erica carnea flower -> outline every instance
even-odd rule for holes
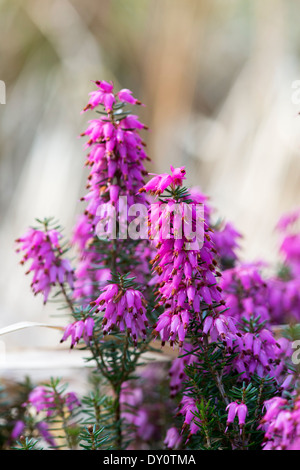
[[[268,302],[270,291],[268,282],[263,279],[257,266],[249,264],[250,265],[238,265],[233,268],[224,271],[220,282],[228,311],[224,312],[225,317],[228,314],[236,320],[237,333],[232,345],[236,356],[233,362],[234,366],[240,375],[240,379],[249,381],[254,373],[261,377],[269,375],[275,378],[279,383],[282,382],[282,374],[286,369],[285,363],[287,355],[284,340],[275,338],[271,326],[272,324],[271,319],[272,311]]]
[[[228,222],[214,226],[213,238],[218,255],[224,268],[231,266],[235,264],[238,258],[237,251],[240,247],[239,241],[242,237],[240,232],[237,231],[237,230],[231,222]]]
[[[113,83],[103,80],[93,82],[97,85],[97,90],[90,93],[91,98],[86,106],[83,111],[94,108],[102,104],[104,107],[107,113],[111,113],[117,97],[121,102],[125,102],[134,105],[142,103],[140,101],[133,97],[131,90],[127,89],[122,89],[116,94],[113,93]]]
[[[104,266],[100,269],[95,269],[95,268],[99,262],[99,254],[95,248],[92,245],[89,249],[82,253],[78,261],[76,269],[76,278],[74,282],[74,286],[73,297],[76,301],[79,300],[83,303],[89,303],[90,299],[95,295],[95,285],[98,290],[111,279],[111,274],[110,269]]]
[[[185,167],[175,168],[171,165],[171,175],[166,173],[164,174],[159,174],[155,175],[150,181],[141,188],[139,190],[140,193],[146,192],[150,192],[151,195],[156,195],[156,196],[161,194],[170,186],[173,188],[182,186],[183,180],[186,179],[185,174],[186,174]],[[150,176],[154,174],[149,173]]]
[[[51,415],[53,412],[54,398],[53,393],[49,391],[46,387],[42,386],[36,386],[30,393],[27,401],[25,405],[29,404],[34,407],[37,413],[41,412],[42,411],[46,411],[47,415]]]
[[[267,301],[269,306],[271,321],[275,324],[287,323],[300,321],[300,233],[299,228],[300,214],[300,210],[298,209],[290,213],[283,215],[277,224],[277,228],[281,237],[281,242],[279,250],[282,259],[282,264],[278,272],[267,280],[268,288],[268,296]]]
[[[122,111],[124,100],[135,105],[138,101],[134,99],[129,99],[130,94],[128,90],[113,94],[113,84],[106,85],[103,91],[103,82],[99,82],[100,91],[96,92],[99,99],[96,105],[103,104],[108,115],[91,120],[89,126],[83,134],[89,138],[86,146],[89,150],[86,163],[91,169],[88,179],[88,193],[84,198],[88,203],[85,213],[90,223],[95,223],[97,218],[97,210],[101,204],[110,202],[117,207],[117,201],[120,196],[126,196],[128,205],[144,201],[140,195],[137,199],[136,192],[143,182],[144,177],[147,173],[143,164],[143,160],[148,159],[144,149],[145,145],[139,134],[139,130],[147,128],[136,116]],[[109,110],[112,111],[111,107],[119,100],[122,102],[115,106],[115,112],[108,112],[104,99],[110,96]]]
[[[268,294],[266,281],[261,276],[259,269],[256,265],[248,264],[243,265],[238,265],[232,269],[228,269],[222,273],[222,277],[220,281],[220,285],[222,288],[223,294],[226,300],[226,305],[230,310],[230,315],[239,320],[243,317],[248,320],[253,317],[262,319],[260,321],[269,321],[269,310],[266,304],[266,299]]]
[[[33,273],[31,286],[34,294],[42,293],[44,296],[44,303],[46,303],[50,292],[53,286],[61,286],[66,282],[71,289],[74,285],[74,273],[69,260],[62,257],[63,251],[60,242],[62,235],[58,230],[50,229],[41,230],[30,228],[24,236],[16,240],[18,245],[17,252],[24,252],[23,257],[20,263],[22,264],[32,261],[26,274]]]
[[[77,413],[81,403],[77,396],[74,392],[66,392],[65,387],[59,385],[59,380],[51,378],[50,383],[46,385],[38,385],[31,390],[26,401],[21,405],[25,408],[24,419],[17,421],[12,433],[12,439],[18,439],[22,433],[25,436],[34,436],[38,435],[52,447],[57,447],[56,439],[62,437],[55,431],[58,422],[64,422],[62,428],[68,424],[68,426],[72,424],[71,419],[74,419],[75,413]]]
[[[55,437],[51,432],[50,428],[47,422],[43,421],[38,421],[40,422],[37,422],[35,427],[41,436],[50,446],[55,447],[56,445],[54,437]]]
[[[261,421],[260,427],[265,433],[263,446],[263,450],[300,450],[300,400],[298,395],[290,400],[280,397],[274,397],[264,403],[266,412]]]
[[[300,277],[300,234],[299,230],[300,212],[299,208],[295,210],[282,216],[277,224],[277,228],[281,235],[281,239],[280,252],[284,259],[284,262],[289,269],[292,277]]]
[[[163,398],[164,390],[163,385],[165,382],[165,369],[162,363],[151,363],[141,368],[138,375],[135,379],[124,382],[121,389],[120,398],[121,417],[125,424],[124,435],[128,437],[129,434],[131,442],[127,450],[140,450],[153,448],[153,445],[160,445],[165,436],[165,431],[164,424],[161,419],[161,415],[168,415],[174,412],[174,405],[167,397]]]
[[[230,402],[226,409],[228,412],[227,422],[227,426],[226,431],[227,431],[228,426],[233,423],[236,416],[238,417],[238,423],[241,431],[243,430],[242,429],[245,424],[246,417],[248,412],[248,409],[245,403]]]
[[[86,165],[90,170],[87,181],[87,194],[81,198],[86,204],[85,212],[79,217],[73,233],[72,243],[79,248],[79,264],[76,270],[76,280],[74,294],[74,298],[81,299],[88,304],[103,285],[103,281],[110,280],[110,266],[108,245],[110,240],[116,239],[127,238],[127,234],[115,233],[116,221],[122,216],[129,221],[133,218],[128,213],[129,208],[136,203],[146,204],[145,196],[137,193],[144,181],[144,177],[147,173],[143,162],[148,159],[145,149],[145,144],[140,135],[140,131],[147,128],[136,115],[124,110],[125,104],[135,105],[142,103],[132,96],[131,90],[125,89],[115,92],[113,82],[96,81],[97,90],[91,93],[91,98],[84,110],[93,109],[100,106],[101,110],[95,119],[90,120],[87,129],[81,134],[88,139],[85,146],[88,151]],[[113,263],[118,265],[118,271],[122,270],[122,264],[125,257],[133,262],[134,254],[127,240],[122,243],[122,257],[119,252],[114,259]],[[126,272],[130,271],[141,277],[143,272],[140,268],[134,273],[136,262],[127,263]],[[142,259],[147,257],[146,250],[141,250],[140,254]],[[100,246],[99,239],[107,239],[106,245]],[[120,223],[117,229],[122,230]],[[150,270],[147,264],[146,273]]]
[[[96,307],[96,312],[104,312],[102,325],[104,334],[110,333],[116,326],[121,331],[127,331],[136,345],[139,337],[146,339],[146,330],[148,326],[148,321],[146,315],[146,306],[147,304],[142,293],[138,290],[133,288],[123,288],[118,284],[111,283],[104,287],[102,292],[98,298],[95,301],[91,302],[92,308]]]
[[[93,334],[94,323],[94,319],[90,316],[84,319],[79,320],[67,325],[65,328],[63,336],[61,339],[61,343],[67,340],[67,338],[71,337],[71,349],[78,343],[81,338],[83,338],[87,345],[91,341]]]
[[[45,412],[48,417],[52,415],[56,412],[58,404],[57,401],[62,405],[67,407],[71,411],[75,407],[80,406],[80,402],[74,392],[62,394],[55,393],[55,391],[43,385],[39,385],[32,390],[29,395],[27,400],[22,406],[27,406],[29,405],[34,408],[37,413]]]
[[[22,420],[19,420],[15,422],[11,435],[11,438],[15,440],[19,438],[25,428],[26,425],[25,424]]]
[[[165,446],[169,449],[173,449],[175,450],[179,447],[182,442],[182,437],[179,432],[177,428],[173,426],[167,430],[166,436],[164,442]]]
[[[220,265],[223,270],[233,267],[239,260],[238,252],[240,248],[240,242],[242,235],[236,228],[232,222],[221,220],[218,217],[214,216],[215,210],[211,204],[207,195],[206,195],[197,187],[192,187],[189,192],[194,202],[200,204],[204,204],[204,217],[207,225],[213,229],[210,233],[210,237],[212,238],[216,251],[216,256]]]
[[[267,280],[268,289],[266,303],[268,306],[270,314],[270,321],[274,324],[280,324],[300,321],[300,277],[286,279],[282,279],[278,277],[272,277]]]
[[[124,383],[122,388],[120,400],[121,406],[121,415],[128,425],[133,425],[134,440],[138,439],[147,442],[152,438],[156,431],[156,423],[152,421],[151,417],[152,411],[152,407],[146,404],[143,389],[139,386],[132,387],[129,383]]]
[[[163,345],[167,340],[171,344],[178,343],[182,348],[191,319],[202,320],[202,311],[207,309],[206,334],[210,334],[215,331],[225,339],[228,333],[235,333],[234,323],[227,318],[217,313],[216,308],[225,303],[222,297],[221,290],[217,278],[221,275],[217,268],[216,250],[210,234],[211,230],[203,217],[204,212],[198,199],[194,201],[182,184],[185,174],[184,167],[176,168],[171,167],[171,175],[164,174],[155,176],[139,191],[148,191],[152,194],[159,195],[160,199],[151,206],[151,211],[149,215],[150,235],[158,251],[152,262],[158,288],[156,309],[162,307],[164,311],[159,317],[154,330],[156,336],[160,335]],[[167,190],[167,198],[162,195],[163,190]],[[183,230],[187,225],[189,219],[189,230]]]
[[[192,345],[188,343],[184,343],[182,350],[186,353],[190,350],[191,354],[186,354],[182,356],[173,359],[169,372],[170,382],[169,380],[170,393],[170,397],[174,398],[178,392],[182,389],[183,384],[187,377],[185,373],[185,367],[191,364],[198,359],[192,353]]]
[[[188,439],[194,434],[195,434],[199,431],[199,427],[195,422],[195,414],[197,411],[197,406],[195,400],[191,397],[186,396],[184,395],[180,403],[179,408],[179,414],[183,415],[184,416],[184,420],[182,428],[182,431],[186,429],[188,429]],[[199,422],[199,419],[196,420]]]
[[[39,421],[34,424],[34,428],[37,432],[44,440],[44,441],[50,445],[50,446],[55,447],[56,443],[55,442],[54,436],[50,431],[48,423],[44,421]],[[18,420],[15,424],[13,430],[11,434],[11,439],[16,440],[21,437],[22,433],[26,430],[26,425],[24,421]]]

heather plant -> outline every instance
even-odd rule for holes
[[[185,449],[202,450],[299,449],[300,433],[298,414],[299,400],[298,370],[293,361],[293,341],[298,338],[296,323],[299,319],[300,241],[298,233],[290,233],[290,227],[299,217],[299,211],[285,217],[277,226],[283,237],[280,248],[283,258],[280,268],[267,275],[263,272],[264,263],[240,261],[240,253],[242,236],[232,223],[214,218],[216,212],[199,188],[188,188],[185,166],[170,168],[170,173],[158,174],[148,173],[144,164],[150,161],[141,133],[148,128],[127,107],[142,105],[127,88],[116,92],[112,82],[97,81],[83,113],[94,111],[97,115],[81,135],[86,139],[87,193],[81,198],[85,206],[76,223],[70,241],[64,241],[60,225],[52,218],[39,219],[17,242],[17,252],[22,253],[21,264],[26,264],[33,294],[42,296],[44,302],[58,302],[66,324],[60,340],[71,348],[79,348],[86,353],[86,361],[92,368],[86,394],[80,397],[70,390],[62,378],[50,377],[47,383],[31,385],[16,405],[0,405],[1,423],[1,447],[7,449],[34,450],[43,448],[88,450]],[[151,364],[152,352],[162,355],[160,361]],[[279,324],[287,325],[279,334],[274,327]],[[173,360],[164,353],[172,350]]]

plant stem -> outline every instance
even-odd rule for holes
[[[64,297],[67,303],[67,304],[71,311],[74,316],[75,314],[75,309],[73,303],[67,293],[65,288],[64,284],[61,284],[61,290]]]
[[[222,380],[222,374],[219,374],[219,373],[211,363],[211,362],[208,356],[208,340],[207,336],[204,336],[204,354],[212,376],[214,380],[219,392],[222,399],[226,407],[229,405],[230,401],[227,396]],[[236,425],[234,425],[236,436],[233,441],[234,446],[238,448],[244,448],[244,443],[241,439],[239,435],[239,427]]]
[[[62,420],[62,426],[69,449],[73,449],[73,444],[68,432],[68,422],[65,413],[64,407],[62,401],[61,403],[61,398],[59,393],[56,388],[56,386],[53,386],[53,390],[55,395],[55,402],[57,406],[58,413]]]

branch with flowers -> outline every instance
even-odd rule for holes
[[[299,449],[300,436],[298,422],[299,383],[297,362],[293,361],[293,342],[299,337],[300,301],[300,234],[292,229],[300,218],[300,210],[284,216],[277,226],[282,238],[280,249],[282,264],[271,274],[265,275],[263,263],[242,262],[239,257],[241,235],[231,223],[214,219],[214,211],[205,195],[197,188],[185,187],[188,176],[184,167],[170,168],[171,173],[153,174],[147,172],[145,163],[150,161],[141,133],[148,128],[126,107],[143,105],[127,88],[115,93],[112,82],[97,81],[83,113],[94,110],[97,114],[81,135],[86,138],[87,193],[81,199],[87,205],[75,224],[71,240],[64,243],[60,226],[51,218],[37,219],[37,224],[17,240],[17,252],[22,253],[21,264],[28,265],[27,275],[32,275],[31,288],[34,295],[42,295],[44,303],[58,301],[68,320],[60,341],[89,352],[86,360],[93,366],[87,396],[78,397],[58,378],[50,378],[48,383],[30,385],[14,407],[16,416],[0,403],[1,427],[1,447],[27,450],[45,448],[61,448],[89,450],[125,449],[191,449],[200,450]],[[162,356],[166,347],[172,348],[176,357],[171,360],[147,364],[145,353],[161,347]],[[69,248],[76,249],[76,260],[68,260]],[[281,334],[275,333],[277,324],[286,325]]]

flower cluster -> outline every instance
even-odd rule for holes
[[[139,440],[146,442],[152,439],[156,431],[156,424],[151,419],[151,409],[144,404],[144,393],[142,388],[137,386],[131,388],[130,384],[124,383],[122,388],[120,400],[121,406],[121,416],[128,424],[132,425],[134,434],[135,434],[134,441]]]
[[[147,199],[142,195],[136,193],[144,181],[144,177],[147,173],[142,161],[149,159],[145,150],[145,144],[140,136],[139,132],[147,127],[139,121],[138,116],[123,110],[125,104],[135,105],[140,103],[127,88],[114,93],[113,84],[105,81],[96,81],[97,90],[91,93],[91,97],[84,111],[102,106],[104,110],[99,112],[99,118],[90,120],[87,129],[80,135],[89,137],[86,146],[88,150],[86,166],[90,168],[87,185],[88,193],[81,199],[87,203],[84,213],[79,218],[74,230],[72,242],[80,249],[80,261],[76,271],[76,281],[74,295],[76,299],[87,299],[87,303],[92,299],[95,292],[100,287],[102,282],[110,279],[109,269],[105,269],[107,265],[107,250],[99,250],[94,242],[98,238],[116,238],[118,234],[113,234],[115,221],[119,217],[128,217],[128,208],[136,203],[145,203]],[[102,269],[95,269],[96,265],[102,265]],[[124,243],[124,253],[129,248]],[[120,257],[115,261],[120,262]]]
[[[264,404],[266,411],[261,421],[260,427],[265,433],[263,448],[265,450],[299,450],[300,446],[300,400],[299,395],[295,397],[292,403],[287,399],[282,397],[276,396],[265,402]]]
[[[266,298],[266,305],[268,305],[270,314],[270,321],[274,324],[278,324],[294,322],[300,322],[300,277],[284,280],[277,277],[273,277],[267,280],[268,291]]]
[[[210,235],[211,230],[203,218],[203,206],[192,199],[182,186],[185,173],[184,168],[175,169],[171,167],[172,175],[158,175],[151,179],[140,191],[148,191],[153,194],[160,195],[159,201],[152,205],[149,217],[150,236],[155,242],[157,253],[152,262],[158,285],[156,308],[163,307],[164,311],[159,317],[153,333],[157,336],[161,335],[162,345],[167,341],[172,345],[178,342],[182,348],[189,324],[192,319],[201,318],[201,312],[205,309],[209,310],[206,321],[206,334],[213,333],[220,334],[235,333],[234,325],[229,318],[216,313],[216,308],[224,303],[217,280],[221,273],[217,270],[216,251]],[[188,233],[182,229],[189,217]],[[167,197],[162,196],[163,189],[168,192]],[[166,237],[166,227],[168,232]]]
[[[97,85],[97,90],[90,93],[91,97],[87,105],[84,109],[83,112],[89,109],[93,109],[100,104],[102,104],[109,115],[113,110],[113,106],[116,102],[116,97],[122,102],[128,103],[134,105],[138,104],[141,105],[142,103],[138,100],[133,97],[131,91],[127,89],[122,89],[116,94],[113,93],[113,84],[103,80],[101,81],[95,81],[96,87]]]
[[[87,318],[73,322],[74,323],[68,324],[65,328],[64,333],[61,339],[61,343],[62,342],[66,341],[68,337],[71,337],[71,349],[78,343],[81,338],[83,338],[86,344],[89,344],[93,336],[94,320],[92,316],[88,316]]]
[[[195,414],[197,411],[197,407],[195,399],[191,397],[184,395],[180,403],[178,414],[184,416],[184,419],[182,427],[182,431],[186,429],[189,431],[187,439],[189,439],[192,435],[197,433],[199,429],[199,427],[195,422]]]
[[[91,302],[92,309],[96,308],[95,312],[104,311],[103,321],[102,322],[104,334],[108,334],[116,327],[121,331],[127,331],[132,338],[135,344],[137,344],[138,338],[146,339],[146,330],[148,326],[148,321],[146,315],[146,306],[147,304],[143,295],[139,290],[131,288],[125,289],[114,283],[111,283],[104,287],[102,292],[96,300]]]
[[[53,434],[50,431],[48,423],[44,421],[40,421],[36,423],[35,424],[35,428],[37,432],[50,446],[55,447],[56,444],[54,438]],[[21,436],[23,432],[26,428],[26,424],[22,421],[18,420],[15,424],[11,434],[11,439],[16,440]]]
[[[228,266],[234,265],[238,258],[237,251],[240,247],[239,241],[241,237],[240,231],[239,233],[231,222],[227,222],[224,224],[219,224],[216,226],[214,228],[213,238],[218,255],[224,268]]]
[[[168,373],[170,378],[169,383],[170,393],[170,397],[174,398],[181,389],[183,383],[187,377],[185,371],[186,366],[190,365],[198,359],[192,353],[192,344],[185,342],[182,349],[183,349],[184,355],[173,359],[171,366]],[[190,354],[187,353],[190,352]]]
[[[52,415],[55,411],[57,406],[57,400],[71,412],[75,407],[80,406],[80,402],[74,392],[69,392],[63,395],[62,394],[58,394],[53,391],[42,385],[39,385],[32,390],[29,395],[27,400],[23,406],[31,406],[35,409],[36,413],[45,412],[48,417]]]
[[[96,83],[99,89],[96,93],[97,99],[89,103],[87,108],[103,105],[107,113],[97,119],[89,121],[89,126],[82,135],[90,137],[86,145],[89,150],[86,163],[91,169],[88,179],[88,194],[82,198],[88,202],[85,214],[95,229],[97,222],[97,209],[104,203],[109,203],[113,206],[118,206],[118,196],[126,196],[129,206],[142,199],[136,196],[137,190],[143,182],[144,175],[147,173],[142,162],[148,158],[144,149],[145,145],[139,134],[139,130],[148,128],[140,122],[137,116],[122,111],[124,102],[135,104],[139,102],[127,91],[122,90],[118,93],[113,94],[113,84],[102,81]],[[110,105],[107,106],[108,96]],[[120,101],[118,106],[116,100]]]
[[[266,300],[268,293],[267,284],[260,274],[259,267],[254,264],[240,264],[235,267],[227,270],[222,273],[222,277],[220,283],[226,301],[226,305],[230,310],[230,315],[240,322],[244,317],[248,322],[253,318],[260,319],[261,322],[269,322],[270,316],[268,306],[266,306]]]
[[[180,447],[180,445],[182,442],[182,437],[176,427],[173,426],[167,430],[166,436],[164,442],[164,443],[168,449],[175,449],[175,450]]]
[[[147,128],[136,115],[126,110],[125,105],[142,105],[127,88],[115,92],[113,82],[97,81],[83,112],[96,109],[97,114],[80,136],[86,137],[87,192],[81,199],[87,203],[74,228],[71,245],[80,252],[75,272],[65,255],[61,232],[45,218],[42,229],[32,228],[18,240],[17,251],[24,253],[20,264],[31,263],[27,272],[33,274],[31,286],[34,294],[42,293],[46,303],[53,286],[60,289],[72,317],[61,336],[61,343],[69,340],[72,349],[82,340],[95,367],[94,389],[90,396],[83,398],[80,412],[87,419],[77,421],[80,403],[76,395],[58,387],[59,381],[35,387],[26,400],[22,397],[9,429],[12,441],[22,436],[18,444],[26,449],[26,439],[37,435],[52,446],[57,447],[52,434],[54,424],[60,421],[66,444],[71,448],[80,446],[86,449],[151,449],[158,443],[166,448],[233,449],[258,448],[282,450],[300,449],[300,402],[293,359],[291,337],[298,334],[296,326],[281,338],[273,324],[300,321],[300,234],[295,228],[300,219],[300,209],[281,218],[277,227],[282,237],[279,251],[283,260],[278,271],[268,277],[263,270],[266,264],[241,262],[239,254],[241,235],[231,222],[213,221],[214,211],[207,197],[196,187],[188,190],[184,185],[187,178],[185,166],[170,167],[170,173],[152,174],[145,184],[147,152],[140,132]],[[162,347],[167,343],[180,354],[173,361],[136,369],[145,352],[151,351],[153,338],[160,338]],[[133,219],[133,204],[143,205],[142,215]],[[103,382],[110,389],[107,395],[98,394],[98,385]],[[148,236],[132,237],[131,227],[138,233],[138,224]],[[88,427],[80,431],[82,423]]]
[[[37,434],[41,436],[44,441],[52,447],[56,447],[55,436],[51,427],[50,422],[54,422],[59,413],[58,410],[63,410],[62,413],[67,411],[71,414],[76,409],[82,405],[74,391],[66,393],[62,390],[57,390],[55,386],[54,388],[43,385],[39,385],[31,390],[26,401],[21,405],[26,409],[24,419],[20,419],[15,422],[11,434],[11,439],[16,440],[25,432],[27,431],[27,421],[26,414],[31,417],[30,420],[30,426]]]
[[[44,295],[44,303],[46,303],[52,287],[57,285],[61,286],[66,282],[71,289],[74,285],[74,273],[69,260],[62,257],[63,250],[60,244],[61,234],[58,230],[50,229],[41,230],[30,228],[24,236],[16,240],[19,246],[16,251],[19,252],[23,250],[24,254],[20,263],[23,264],[31,259],[31,264],[26,274],[33,273],[33,276],[31,285],[34,295],[41,293]]]
[[[280,219],[277,224],[277,228],[280,233],[282,237],[281,244],[279,250],[283,256],[284,262],[288,267],[290,271],[291,276],[298,278],[300,277],[300,232],[296,230],[297,224],[300,220],[300,209],[296,209],[290,213],[283,215]]]
[[[238,333],[235,338],[234,345],[234,351],[236,355],[233,365],[240,375],[241,380],[249,381],[254,373],[261,377],[269,375],[277,379],[279,383],[283,381],[282,374],[286,373],[285,361],[289,351],[289,346],[288,341],[284,338],[276,339],[272,330],[271,313],[271,309],[268,303],[269,289],[269,283],[262,278],[258,266],[251,264],[242,264],[224,271],[220,283],[228,309],[227,313],[235,318]]]
[[[226,431],[227,431],[228,426],[233,423],[236,416],[238,417],[238,421],[240,429],[240,432],[242,432],[243,427],[245,424],[246,417],[248,412],[247,405],[244,403],[232,402],[227,405],[226,409],[228,412],[227,422],[227,426]]]
[[[166,389],[164,386],[166,377],[165,372],[165,367],[160,363],[152,363],[141,368],[138,377],[134,380],[124,382],[122,386],[120,399],[121,407],[121,417],[126,423],[131,431],[131,443],[128,450],[149,449],[153,443],[158,442],[163,438],[164,427],[161,418],[162,414],[167,415],[174,411],[174,406],[172,401],[166,396],[162,395]],[[181,439],[179,436],[178,443]]]
[[[159,196],[170,186],[173,190],[178,186],[182,186],[183,180],[187,178],[185,176],[186,174],[185,167],[175,168],[171,165],[171,174],[166,173],[162,174],[156,174],[148,173],[154,177],[141,188],[139,189],[139,193],[148,192],[152,195]]]
[[[276,227],[281,235],[281,243],[278,251],[283,259],[283,263],[278,272],[267,280],[268,290],[267,302],[269,307],[271,321],[276,324],[281,323],[299,322],[300,318],[300,230],[297,231],[297,224],[300,219],[300,210],[298,209],[290,213],[283,215],[280,219]]]
[[[214,207],[210,204],[208,196],[201,192],[199,188],[194,187],[190,189],[190,194],[194,202],[200,204],[204,204],[204,217],[206,222],[213,230],[210,234],[215,246],[216,252],[216,256],[223,271],[224,270],[234,266],[239,260],[238,252],[240,248],[240,242],[242,235],[236,228],[232,222],[217,219],[215,222],[214,215],[215,211]]]

